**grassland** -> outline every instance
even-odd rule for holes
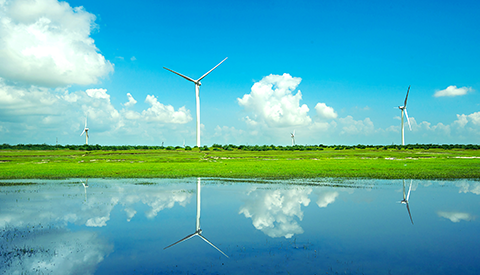
[[[0,150],[0,179],[30,179],[89,178],[158,178],[203,177],[254,178],[303,178],[326,177],[394,179],[408,178],[415,179],[450,179],[459,178],[480,179],[480,150],[456,149],[447,150],[441,149],[391,149],[387,150],[374,148],[341,150],[331,148],[315,151],[247,151],[235,149],[231,150],[215,150],[203,151],[196,148],[192,150],[130,150],[116,151],[100,150],[92,151],[68,150]]]

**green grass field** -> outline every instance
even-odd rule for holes
[[[316,151],[268,151],[218,150],[201,151],[196,148],[192,150],[141,150],[107,151],[103,150],[91,151],[67,150],[0,150],[0,179],[34,179],[87,178],[155,178],[199,177],[253,178],[304,178],[327,177],[354,178],[399,179],[450,179],[459,178],[480,179],[480,150],[454,149],[449,150],[439,149],[391,149],[387,150],[371,148],[361,149],[336,150],[332,148]]]

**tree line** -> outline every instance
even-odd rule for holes
[[[234,150],[251,151],[316,151],[323,150],[328,148],[336,150],[376,149],[379,150],[405,150],[422,149],[426,150],[431,149],[442,149],[446,150],[459,149],[465,149],[476,150],[480,149],[480,145],[476,144],[420,144],[399,145],[364,145],[360,144],[356,145],[296,145],[292,146],[270,145],[238,145],[230,144],[226,145],[214,144],[210,147],[206,145],[198,148],[201,151],[219,151],[223,150],[230,151]],[[3,143],[0,147],[1,150],[70,150],[93,151],[98,150],[109,151],[132,150],[190,150],[197,149],[197,147],[184,146],[158,146],[136,145],[60,145],[38,144],[20,144],[12,145]]]

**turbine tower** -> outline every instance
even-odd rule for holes
[[[410,86],[409,85],[403,106],[398,106],[398,107],[401,111],[401,129],[402,141],[402,145],[405,145],[404,136],[404,114],[406,118],[410,129],[411,131],[411,125],[409,120],[408,115],[406,108],[407,102]]]
[[[201,195],[201,179],[197,177],[196,204],[196,228],[195,232],[176,242],[164,248],[165,249],[166,249],[184,241],[185,241],[195,236],[198,236],[217,250],[221,253],[228,258],[229,258],[227,255],[202,235],[202,231],[200,226],[200,222],[201,202],[200,203]]]
[[[403,180],[403,200],[399,202],[402,204],[406,204],[406,206],[411,222],[413,226],[414,223],[411,214],[409,206],[409,198],[411,190],[413,180],[411,180],[409,188],[408,193],[409,194],[405,195],[405,180]]]
[[[292,144],[293,147],[295,144],[295,129],[292,134],[291,132]]]
[[[88,133],[89,129],[87,127],[87,117],[85,120],[85,126],[83,131],[80,136],[84,135],[82,134],[85,133],[86,137],[86,143],[84,144],[88,145],[88,140],[89,136]]]
[[[228,58],[227,56],[226,58],[202,76],[199,79],[195,80],[189,77],[174,71],[165,67],[163,67],[163,68],[180,76],[184,78],[189,81],[193,82],[195,84],[196,102],[196,141],[197,147],[200,147],[200,107],[199,90],[201,85],[200,81],[216,68]]]

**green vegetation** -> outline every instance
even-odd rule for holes
[[[446,179],[461,178],[480,179],[480,145],[431,145],[381,146],[368,145],[345,146],[341,145],[283,146],[266,145],[262,146],[214,145],[210,147],[205,146],[200,148],[133,146],[68,145],[64,146],[36,145],[4,145],[0,151],[0,179],[26,179],[30,178],[43,179],[69,178],[148,178],[205,177],[250,178],[303,178],[326,177],[395,179],[405,178],[422,179]]]

